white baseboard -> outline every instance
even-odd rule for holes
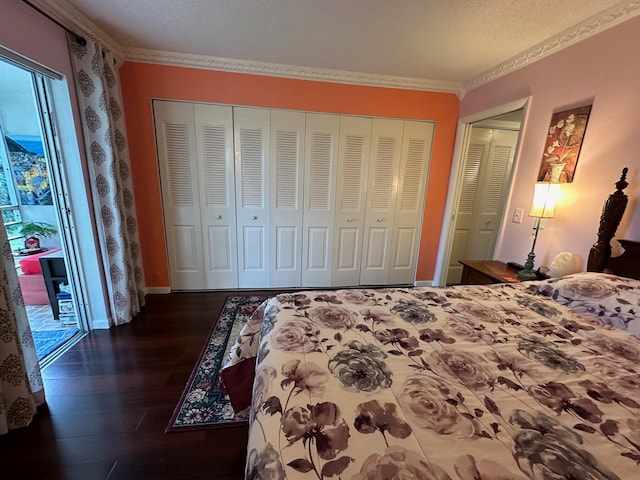
[[[91,330],[109,329],[111,328],[110,321],[108,318],[103,318],[99,319],[93,319],[91,322]]]
[[[431,280],[429,281],[415,281],[414,284],[417,287],[429,287],[433,286],[433,281]]]
[[[146,290],[146,294],[167,294],[171,293],[171,289],[168,285],[164,287],[146,287],[145,292]]]

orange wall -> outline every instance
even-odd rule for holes
[[[146,283],[148,287],[169,287],[168,264],[164,238],[162,208],[152,115],[152,99],[156,98],[333,113],[429,120],[435,121],[435,130],[416,280],[431,280],[433,276],[447,191],[459,106],[456,94],[405,90],[301,80],[140,63],[126,62],[120,69],[120,74],[128,137]]]

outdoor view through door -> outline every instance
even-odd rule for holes
[[[48,146],[53,144],[44,134],[42,110],[36,88],[37,74],[0,60],[0,209],[15,260],[15,264],[21,290],[41,367],[51,361],[63,346],[81,333],[71,294],[70,276],[66,270],[65,254],[61,240],[55,194],[52,184],[51,163],[55,154]]]

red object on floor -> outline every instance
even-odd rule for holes
[[[36,254],[24,257],[19,262],[21,274],[18,275],[20,287],[25,305],[47,305],[50,303],[41,268],[39,258],[45,255],[61,250],[61,246]]]
[[[61,247],[57,247],[37,254],[27,256],[19,260],[20,269],[22,274],[42,274],[39,258],[44,255],[45,255],[61,250]]]
[[[25,305],[49,305],[49,300],[45,284],[43,275],[41,274],[32,274],[26,275],[22,274],[18,276],[20,287]]]

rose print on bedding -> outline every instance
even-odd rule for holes
[[[515,297],[518,304],[524,307],[529,309],[538,314],[547,318],[552,318],[560,315],[560,311],[544,302],[533,298],[516,295]]]
[[[312,351],[317,351],[317,342],[313,342],[320,332],[316,325],[307,319],[300,317],[278,323],[273,331],[270,338],[270,344],[273,348],[281,350],[288,351],[308,353]]]
[[[446,331],[450,333],[453,337],[457,337],[470,342],[477,343],[483,342],[490,345],[496,343],[504,342],[507,340],[499,338],[498,334],[487,329],[485,325],[477,323],[463,315],[455,314],[446,318],[444,324]]]
[[[474,389],[480,389],[491,386],[494,380],[494,376],[489,369],[486,360],[474,353],[467,351],[448,347],[438,351],[434,352],[430,355],[434,361],[432,365],[434,371],[441,374],[452,375],[456,380],[460,381],[469,388]]]
[[[336,330],[347,330],[353,327],[357,322],[355,317],[351,312],[344,308],[336,306],[321,306],[309,310],[308,313],[310,319],[328,328]]]
[[[348,289],[350,290],[338,290],[337,293],[344,301],[351,304],[360,305],[376,305],[377,301],[375,295],[372,291],[366,290]]]
[[[373,344],[364,344],[355,340],[345,344],[346,349],[336,353],[328,362],[328,367],[331,373],[338,378],[344,387],[366,392],[372,392],[392,385],[392,373],[384,361],[387,356],[383,351]]]
[[[531,336],[526,337],[518,336],[520,339],[517,344],[517,348],[520,353],[528,357],[532,357],[542,364],[552,369],[561,370],[566,373],[575,373],[585,371],[585,366],[561,350],[555,347],[550,343],[538,338]]]
[[[470,455],[462,455],[455,461],[454,468],[460,480],[526,480],[524,476],[512,472],[503,466],[493,461],[484,459],[477,459]]]
[[[431,312],[425,305],[419,302],[411,300],[400,299],[391,309],[391,312],[397,315],[407,322],[414,324],[419,324],[436,321],[436,315]]]
[[[249,452],[245,472],[245,480],[284,480],[286,476],[278,453],[271,444],[267,443],[261,453],[254,449]]]
[[[583,443],[582,437],[577,433],[559,423],[554,419],[541,412],[533,411],[529,412],[515,409],[509,419],[509,423],[520,426],[520,430],[514,437],[514,456],[522,472],[533,478],[556,480],[571,479],[606,480],[620,480],[618,476],[599,464],[593,455],[579,446]]]
[[[454,311],[459,313],[478,323],[502,323],[504,320],[497,311],[478,303],[466,302],[460,302],[453,307]]]
[[[392,446],[387,448],[382,455],[375,453],[365,459],[358,474],[354,475],[351,480],[406,480],[410,479],[429,480],[452,480],[450,476],[440,467],[432,463],[428,463],[421,454],[398,446]]]
[[[408,415],[412,425],[435,432],[440,435],[450,436],[455,439],[472,438],[480,433],[480,427],[476,419],[461,414],[456,407],[460,402],[450,385],[443,381],[425,375],[409,377],[404,383],[398,395],[398,399],[404,413]]]
[[[590,337],[590,340],[598,346],[614,354],[632,362],[637,365],[640,364],[640,338],[636,341],[630,340],[635,337],[628,337],[628,339],[624,340],[599,334]]]

